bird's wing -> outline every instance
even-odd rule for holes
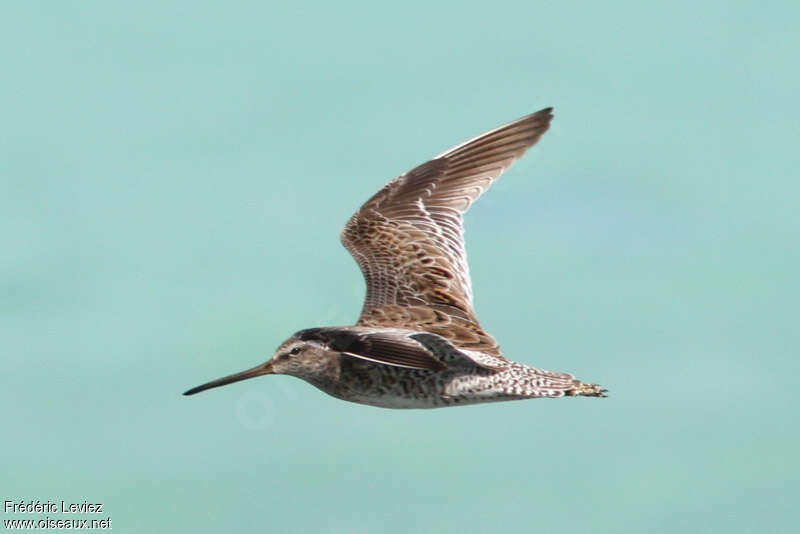
[[[482,350],[484,346],[496,346],[493,339],[481,330],[474,311],[471,284],[463,237],[463,215],[474,201],[517,159],[536,143],[549,126],[553,108],[547,108],[490,131],[451,149],[393,180],[366,202],[348,221],[341,234],[342,242],[358,263],[366,280],[367,290],[359,325],[415,327],[414,316],[434,313],[439,324],[453,322],[458,329],[465,329],[464,335],[489,338],[475,341],[475,350]],[[452,339],[447,329],[436,333]]]
[[[470,368],[481,367],[493,370],[503,369],[507,366],[508,360],[460,350],[442,337],[429,333],[416,333],[406,330],[390,328],[375,329],[359,327],[319,328],[305,330],[294,334],[300,339],[307,341],[311,340],[323,342],[329,349],[337,351],[347,357],[369,361],[380,364],[413,369],[437,370],[462,367]]]

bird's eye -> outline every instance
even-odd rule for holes
[[[294,355],[295,355],[299,354],[302,350],[302,348],[300,347],[296,347],[292,349],[289,354]]]

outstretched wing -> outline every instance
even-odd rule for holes
[[[497,346],[493,339],[481,329],[474,312],[471,284],[463,236],[463,215],[474,201],[516,160],[538,141],[552,120],[552,108],[547,108],[490,131],[451,149],[390,182],[363,205],[346,224],[341,235],[342,242],[358,263],[366,280],[367,292],[359,325],[423,328],[415,317],[432,315],[431,321],[441,326],[439,334],[452,340],[458,345],[480,350]]]

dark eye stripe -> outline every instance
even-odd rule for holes
[[[299,354],[302,350],[300,347],[294,347],[290,352],[291,355],[295,355]]]

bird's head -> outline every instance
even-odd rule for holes
[[[205,390],[264,375],[273,374],[284,374],[294,376],[314,383],[315,378],[327,372],[330,367],[331,357],[339,352],[330,349],[325,343],[315,340],[302,339],[303,330],[292,336],[280,345],[269,360],[253,368],[206,383],[186,391],[183,395],[192,395]]]

